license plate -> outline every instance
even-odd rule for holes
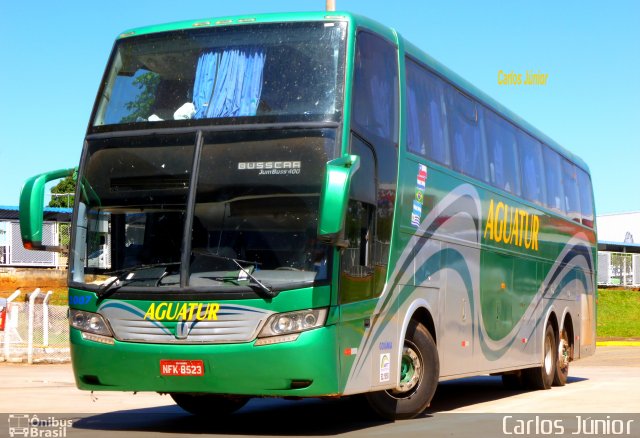
[[[204,365],[202,360],[160,360],[160,371],[162,376],[204,376]]]

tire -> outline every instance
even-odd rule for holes
[[[554,380],[558,358],[558,349],[553,328],[551,324],[547,324],[543,340],[544,344],[544,353],[542,366],[523,370],[523,377],[528,386],[532,389],[538,389],[543,390],[550,389]]]
[[[412,320],[407,329],[403,349],[400,382],[401,389],[394,389],[369,393],[365,395],[370,406],[379,416],[387,420],[396,420],[413,418],[419,415],[429,406],[437,387],[439,376],[439,362],[437,348],[432,336],[423,325]]]
[[[553,386],[563,386],[566,384],[569,373],[569,364],[572,356],[570,343],[567,331],[563,328],[560,333],[560,338],[558,343],[557,356],[558,354],[555,373],[553,381]]]
[[[249,397],[237,397],[208,394],[170,393],[170,395],[179,407],[192,414],[198,416],[221,417],[230,414],[240,409],[249,401]]]

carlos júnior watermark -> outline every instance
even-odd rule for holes
[[[503,85],[514,86],[546,86],[548,82],[549,74],[540,71],[526,70],[524,74],[512,70],[508,72],[499,69],[497,79],[498,85],[505,86]]]
[[[603,415],[576,415],[566,415],[561,418],[552,418],[540,416],[531,416],[505,415],[502,419],[502,431],[504,435],[525,436],[573,435],[578,436],[635,436],[635,419],[625,418],[621,416]]]
[[[24,437],[41,438],[63,438],[67,436],[67,429],[72,427],[74,421],[70,419],[61,419],[51,415],[43,417],[41,417],[36,414],[10,414],[8,417],[8,431],[10,437],[16,437],[20,436]]]

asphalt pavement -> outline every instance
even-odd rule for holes
[[[70,364],[36,365],[0,363],[0,414],[0,437],[22,432],[20,424],[29,423],[27,436],[64,436],[74,437],[185,436],[192,434],[220,436],[302,436],[319,435],[374,436],[484,437],[514,435],[537,436],[549,435],[582,436],[573,432],[591,425],[607,427],[611,435],[640,436],[640,347],[598,347],[594,356],[572,363],[568,385],[545,391],[516,391],[503,389],[500,377],[482,376],[440,383],[430,410],[417,419],[392,423],[380,421],[372,415],[361,398],[346,398],[338,400],[308,400],[254,399],[235,414],[223,419],[192,417],[175,405],[169,396],[152,393],[88,392],[76,390]]]

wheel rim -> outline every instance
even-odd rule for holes
[[[389,391],[390,394],[397,397],[406,397],[415,391],[420,381],[420,377],[422,373],[422,361],[417,349],[413,343],[406,340],[401,360],[400,377],[399,388]]]
[[[544,365],[545,371],[547,375],[551,374],[553,365],[553,351],[552,340],[550,336],[545,337],[545,352]]]
[[[558,366],[561,371],[565,372],[569,365],[570,348],[566,333],[563,331],[559,345],[558,352]]]

